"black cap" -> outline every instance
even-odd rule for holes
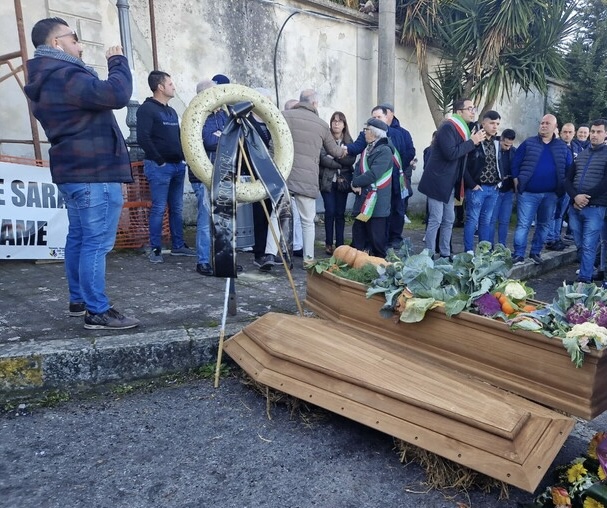
[[[375,127],[386,132],[388,131],[388,125],[382,121],[376,118],[371,118],[367,120],[366,125]]]

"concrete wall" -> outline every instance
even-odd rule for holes
[[[287,1],[289,8],[266,0],[221,0],[213,1],[172,0],[155,2],[156,33],[159,68],[171,73],[178,88],[177,96],[170,104],[181,114],[195,94],[196,82],[220,72],[236,82],[253,87],[262,86],[274,90],[274,49],[281,26],[293,12],[298,11],[286,24],[279,40],[276,57],[277,87],[281,107],[289,98],[297,98],[302,89],[315,88],[320,94],[320,116],[327,121],[334,110],[342,110],[348,118],[352,133],[356,136],[376,102],[377,74],[377,29],[370,17],[342,8],[324,0]],[[120,42],[116,1],[104,0],[21,0],[30,58],[33,52],[29,36],[33,24],[44,16],[61,16],[79,31],[84,44],[84,60],[98,69],[101,76],[106,76],[105,47]],[[397,45],[395,100],[396,115],[413,136],[420,160],[414,179],[416,184],[422,172],[421,153],[428,144],[435,129],[420,82],[414,51]],[[149,9],[147,0],[130,0],[131,29],[134,52],[135,97],[140,103],[150,94],[145,78],[153,66]],[[14,78],[0,83],[4,106],[0,111],[0,138],[31,138],[25,99]],[[496,106],[504,118],[502,126],[515,128],[521,139],[535,133],[544,108],[544,96],[516,94],[509,103]],[[13,2],[0,3],[1,54],[19,50]],[[0,153],[25,156],[34,154],[27,145],[2,144]],[[421,208],[424,198],[417,192],[411,202],[413,208]],[[126,137],[125,110],[117,113]]]

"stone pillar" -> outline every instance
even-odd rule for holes
[[[396,36],[395,31],[395,15],[396,13],[395,0],[380,0],[379,5],[378,55],[378,84],[377,88],[378,98],[377,104],[385,102],[394,103],[395,83],[395,40]]]

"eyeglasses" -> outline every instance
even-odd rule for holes
[[[79,40],[77,32],[75,30],[71,30],[73,31],[54,37],[57,39],[64,37],[71,36],[73,36],[76,42],[79,42]]]
[[[365,133],[366,132],[370,130],[368,127],[366,127],[362,129]]]
[[[337,119],[333,119],[332,122],[333,123],[343,123],[343,120],[336,118]]]
[[[463,110],[461,111],[466,110],[472,113],[476,113],[477,111],[477,107],[473,106],[470,106],[466,108],[461,109]]]

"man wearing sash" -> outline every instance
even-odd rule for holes
[[[358,214],[353,226],[353,246],[360,250],[368,250],[372,255],[384,258],[386,254],[386,223],[390,214],[391,202],[392,170],[392,159],[393,153],[388,143],[387,137],[388,125],[375,118],[369,118],[363,131],[367,145],[361,156],[351,185],[356,195],[353,212]]]
[[[437,132],[435,141],[418,187],[419,191],[428,197],[428,221],[426,235],[426,247],[432,253],[436,252],[436,242],[437,234],[440,228],[439,256],[447,258],[451,256],[451,242],[452,230],[455,217],[454,206],[455,198],[460,199],[463,195],[463,189],[455,187],[457,182],[463,183],[462,178],[467,156],[485,137],[485,131],[481,129],[471,134],[468,124],[474,122],[476,114],[476,108],[470,99],[461,99],[454,102],[454,115],[442,123]]]

